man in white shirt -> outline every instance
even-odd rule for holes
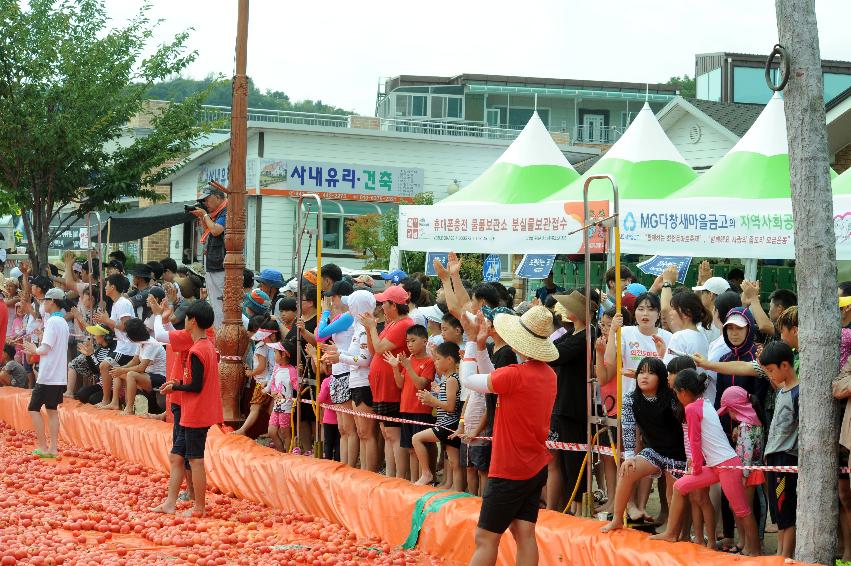
[[[115,358],[105,360],[100,367],[104,392],[103,401],[95,407],[104,408],[111,404],[113,385],[117,386],[121,383],[114,383],[108,374],[112,367],[127,365],[133,358],[138,350],[137,346],[130,341],[124,331],[124,326],[129,319],[133,318],[135,313],[132,303],[121,294],[129,290],[129,281],[123,275],[114,274],[107,277],[105,289],[106,295],[113,301],[110,316],[100,309],[93,317],[96,323],[103,324],[114,331],[116,339]]]
[[[24,350],[29,355],[36,355],[40,356],[38,377],[31,398],[28,409],[37,437],[37,447],[33,453],[41,458],[55,458],[58,453],[58,442],[60,423],[57,407],[62,401],[67,384],[67,355],[69,335],[68,326],[61,314],[64,304],[64,292],[54,287],[46,292],[43,303],[45,312],[44,331],[40,346],[30,342],[24,343]],[[46,408],[48,417],[49,437],[45,435],[44,421],[40,412],[42,407]]]

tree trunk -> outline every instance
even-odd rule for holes
[[[787,49],[790,62],[790,78],[784,93],[786,121],[788,133],[796,263],[798,282],[800,363],[800,384],[799,465],[796,560],[832,565],[834,560],[838,508],[836,447],[838,436],[837,417],[838,407],[831,394],[831,380],[837,375],[840,325],[837,301],[836,256],[821,63],[814,0],[775,0],[780,44]]]

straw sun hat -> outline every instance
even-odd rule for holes
[[[554,297],[558,302],[557,304],[563,306],[565,310],[584,322],[586,317],[586,297],[581,293],[577,291],[573,291],[568,295],[554,295]],[[593,314],[598,308],[595,302],[591,300],[590,310]]]
[[[495,317],[494,322],[495,329],[501,338],[514,350],[527,358],[545,362],[549,362],[558,358],[558,351],[549,338],[553,330],[553,316],[546,307],[538,305],[531,308],[520,317],[508,314],[500,314]]]

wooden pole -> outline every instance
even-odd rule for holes
[[[240,420],[239,396],[244,380],[244,374],[242,358],[247,348],[248,337],[241,320],[241,305],[243,298],[242,277],[245,264],[244,249],[246,219],[245,204],[246,197],[245,182],[247,143],[247,101],[248,83],[246,73],[249,0],[239,0],[237,25],[235,74],[232,83],[233,93],[231,115],[230,161],[225,239],[226,256],[224,261],[225,279],[223,298],[224,321],[217,337],[217,346],[221,355],[220,376],[224,419],[228,422]]]
[[[838,407],[831,394],[831,382],[838,372],[840,321],[837,301],[836,256],[822,73],[814,0],[775,0],[780,45],[786,50],[789,64],[789,80],[784,92],[785,111],[789,146],[791,187],[797,273],[807,275],[798,277],[800,365],[800,403],[797,510],[795,559],[806,562],[833,564],[836,544],[837,512],[837,471]]]

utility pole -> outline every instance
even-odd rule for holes
[[[239,395],[244,381],[243,356],[248,346],[248,335],[242,324],[241,314],[243,270],[245,265],[244,250],[246,219],[245,207],[246,193],[245,187],[247,143],[247,99],[248,85],[246,73],[249,0],[239,0],[237,25],[235,71],[232,83],[232,95],[230,153],[230,164],[228,184],[228,203],[226,220],[225,243],[226,256],[224,261],[225,279],[223,298],[224,322],[217,336],[217,346],[221,356],[219,372],[220,376],[224,421],[229,422],[240,420]]]
[[[787,54],[789,78],[784,94],[790,163],[790,172],[798,288],[800,363],[799,477],[798,484],[795,558],[800,561],[827,564],[834,563],[838,509],[837,474],[838,407],[831,394],[831,382],[838,372],[840,326],[837,292],[836,254],[820,49],[814,0],[776,0],[776,8],[779,42]]]

